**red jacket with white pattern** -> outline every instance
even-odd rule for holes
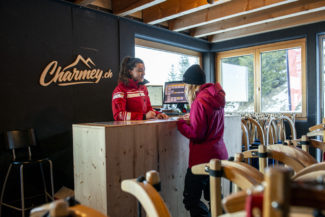
[[[146,86],[138,83],[138,81],[134,81],[133,79],[129,79],[129,82],[127,86],[122,82],[119,82],[118,86],[114,90],[112,96],[112,108],[114,120],[118,121],[131,120],[143,120],[146,113],[151,110],[154,111],[151,105],[150,100],[148,95],[148,91]],[[155,111],[156,113],[160,113]]]
[[[207,83],[201,86],[194,101],[191,106],[190,113],[190,124],[187,124],[184,120],[180,120],[177,122],[178,130],[186,137],[190,139],[189,168],[195,165],[208,162],[212,159],[215,158],[223,160],[228,158],[227,150],[223,140],[224,124],[225,93],[219,83],[215,84]]]

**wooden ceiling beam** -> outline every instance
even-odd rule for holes
[[[312,0],[314,1],[306,0],[301,0],[299,1],[284,5],[253,13],[221,21],[211,24],[203,26],[196,28],[191,31],[191,35],[195,37],[203,37],[224,32],[230,31],[247,27],[273,21],[286,19],[292,17],[314,12],[324,10],[325,8],[325,0]]]
[[[165,0],[112,0],[112,9],[114,14],[120,16],[126,16],[145,9],[161,3],[167,1]]]
[[[109,10],[112,10],[111,4],[111,0],[96,0],[92,2],[91,5],[95,6]]]
[[[148,8],[142,11],[143,20],[145,23],[152,24],[156,24],[185,15],[211,7],[227,2],[232,1],[230,0],[214,0],[214,2],[210,4],[207,0],[168,0],[165,2],[160,4],[153,7]]]
[[[77,4],[84,6],[86,6],[94,2],[96,0],[75,0],[74,3]]]
[[[261,24],[241,29],[229,31],[224,33],[220,33],[212,36],[209,36],[209,41],[212,42],[218,42],[239,38],[254,35],[273,31],[278,30],[294,27],[304,25],[318,22],[325,21],[325,12],[323,9],[322,11],[318,11],[313,13],[306,14],[285,19]]]
[[[169,21],[169,29],[173,31],[181,31],[201,26],[209,24],[223,20],[228,19],[235,17],[258,11],[263,10],[296,1],[298,0],[233,0],[217,6],[206,9]]]

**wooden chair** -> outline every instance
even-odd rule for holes
[[[280,140],[284,142],[286,136],[284,123],[285,119],[288,123],[291,131],[291,136],[292,140],[296,140],[296,130],[294,125],[294,121],[292,119],[285,115],[283,115],[279,117],[271,117],[267,122],[267,124],[265,124],[265,127],[266,145],[271,144],[276,144]],[[277,126],[278,125],[279,125],[279,129],[277,133]],[[277,121],[279,122],[278,124],[275,122]]]
[[[322,163],[313,164],[307,167],[306,167],[295,174],[292,178],[293,180],[297,179],[302,176],[307,175],[307,174],[316,172],[321,171],[325,171],[325,162],[320,162]]]
[[[263,129],[259,122],[250,117],[244,117],[246,118],[242,118],[242,122],[246,127],[248,131],[249,137],[249,142],[250,146],[254,141],[256,136],[259,140],[261,145],[262,144],[265,144],[265,138]],[[257,132],[257,137],[256,135]]]
[[[223,200],[223,204],[226,211],[231,213],[240,211],[245,209],[245,200],[248,195],[254,194],[263,194],[263,217],[280,217],[295,216],[311,216],[299,213],[294,210],[290,211],[290,206],[304,207],[324,210],[325,196],[325,188],[323,183],[308,183],[294,182],[290,180],[290,175],[291,173],[289,169],[284,167],[282,168],[267,168],[265,175],[265,184],[263,188],[259,187],[255,187],[248,192],[243,191],[229,196]],[[232,216],[231,214],[226,216]]]
[[[278,145],[270,145],[266,146],[260,145],[258,149],[249,150],[242,153],[244,158],[259,158],[259,170],[263,173],[267,165],[267,158],[273,159],[279,161],[292,168],[296,172],[298,172],[304,168],[318,162],[309,154],[296,147],[282,145],[276,144]]]
[[[62,200],[64,199],[56,200],[53,202],[45,204],[39,207],[32,209],[29,216],[32,217],[67,217],[71,216],[78,217],[109,217],[89,207],[80,204],[73,199],[75,198],[66,198],[69,200]]]
[[[216,159],[212,159],[209,164],[204,164],[196,165],[192,167],[192,173],[199,175],[210,175],[210,192],[211,214],[212,217],[216,217],[222,213],[221,198],[221,177],[228,179],[234,183],[242,189],[246,189],[250,188],[255,185],[260,184],[263,180],[263,175],[256,169],[248,164],[228,161],[221,161]]]
[[[286,144],[291,145],[295,145],[293,146],[300,147],[301,145],[301,149],[309,153],[309,148],[312,147],[321,150],[322,154],[321,162],[322,161],[324,161],[325,145],[325,117],[322,124],[316,125],[309,128],[309,132],[305,135],[301,136],[301,138],[300,139],[288,140],[287,139]],[[311,139],[311,137],[315,137],[316,136],[321,136],[322,138],[322,140],[316,139]]]
[[[256,180],[252,177],[258,177],[259,180],[262,180],[263,175],[262,174],[253,176],[247,175],[243,171],[249,172],[249,165],[242,164],[237,164],[233,162],[222,161],[218,160],[211,160],[209,164],[203,164],[192,167],[192,173],[197,174],[210,175],[210,187],[210,191],[215,193],[210,195],[212,212],[215,216],[217,209],[220,215],[222,210],[221,205],[221,180],[218,176],[222,174],[223,177],[227,177],[244,189],[247,189],[261,182]],[[152,185],[153,183],[157,183],[158,178],[151,178],[154,177],[158,177],[158,172],[152,171],[146,174],[146,180],[142,182],[137,181],[136,179],[124,180],[122,181],[121,186],[122,190],[135,196],[144,208],[148,216],[149,217],[171,217],[167,207],[160,195]],[[253,170],[249,174],[253,174],[254,169],[256,170],[257,174],[259,174],[255,168],[252,168]],[[243,168],[241,170],[237,168]],[[215,205],[218,204],[218,207]]]
[[[247,127],[245,123],[243,123],[243,119],[241,123],[242,135],[242,151],[244,151],[248,150],[249,144],[250,143],[249,140],[249,136]]]
[[[159,174],[155,171],[150,171],[146,173],[146,179],[142,182],[136,179],[122,180],[121,187],[122,191],[129,193],[136,197],[136,198],[140,203],[144,209],[148,217],[172,217],[165,203],[158,192],[153,186],[160,182]]]
[[[287,165],[293,168],[296,173],[290,178],[293,180],[310,180],[315,179],[322,174],[325,173],[325,162],[317,163],[317,161],[308,154],[297,148],[280,145],[271,145],[267,146],[259,146],[258,153],[251,153],[257,150],[252,150],[246,153],[246,158],[249,152],[251,157],[256,156],[260,156],[259,158],[261,167],[261,171],[263,171],[263,168],[266,168],[266,158],[261,157],[263,153],[265,153],[267,147],[272,150],[266,155],[269,155],[275,159],[277,159],[283,162]],[[238,153],[235,157],[235,161],[239,161],[242,162],[244,158],[244,153]],[[281,152],[287,153],[290,156],[288,157]],[[298,160],[295,159],[301,159],[301,162]]]

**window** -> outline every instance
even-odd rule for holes
[[[140,58],[144,61],[146,69],[146,73],[145,78],[150,81],[150,85],[164,85],[165,82],[170,81],[178,81],[182,80],[183,74],[187,68],[193,64],[200,64],[200,53],[193,51],[175,47],[154,42],[142,40],[143,39],[136,39],[135,54],[136,57]]]
[[[296,113],[298,117],[306,117],[305,82],[305,39],[297,39],[299,40],[288,41],[253,47],[223,52],[217,54],[217,60],[218,70],[217,77],[226,92],[226,112],[236,112],[240,113],[249,112],[280,113]]]

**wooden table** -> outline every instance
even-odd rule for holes
[[[186,217],[190,215],[185,209],[182,202],[183,198],[183,194],[184,179],[188,163],[188,157],[189,151],[188,145],[189,141],[178,132],[175,119],[165,120],[128,121],[75,124],[73,126],[73,141],[74,175],[75,193],[76,199],[84,205],[88,206],[112,217],[136,217],[136,200],[131,196],[121,191],[121,181],[124,179],[134,178],[144,174],[149,170],[156,170],[160,172],[162,189],[161,194],[173,216],[179,216]],[[241,139],[240,116],[225,116],[225,127],[224,138],[229,154],[233,156],[236,153],[241,151]],[[223,188],[227,192],[227,186]]]

